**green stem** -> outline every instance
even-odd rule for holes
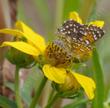
[[[75,101],[72,103],[66,105],[62,108],[76,108],[82,104],[84,104],[90,101],[86,99],[77,99],[79,100]]]
[[[36,105],[40,95],[41,95],[41,93],[46,83],[47,79],[48,78],[44,77],[41,82],[40,85],[37,90],[34,98],[33,98],[29,108],[35,108]]]
[[[48,98],[48,102],[51,100],[55,93],[55,90],[53,88]]]
[[[51,108],[51,107],[58,98],[59,96],[58,92],[57,94],[54,95],[54,96],[49,102],[46,106],[45,108]]]
[[[18,108],[23,108],[22,101],[20,96],[19,83],[19,67],[16,66],[15,79],[15,89],[16,101]]]
[[[101,64],[99,55],[98,54],[97,49],[94,49],[93,52],[93,59],[94,73],[93,72],[94,76],[94,77],[96,84],[95,96],[93,104],[93,108],[104,108],[103,104],[104,102],[104,95],[105,97],[104,93],[105,89],[104,90],[104,85],[103,70]]]

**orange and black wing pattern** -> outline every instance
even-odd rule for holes
[[[73,57],[75,62],[78,61],[78,62],[82,62],[89,58],[92,54],[92,48],[93,50],[92,44],[104,35],[104,31],[99,27],[93,25],[89,25],[81,24],[73,20],[68,20],[64,22],[60,28],[58,28],[57,33],[59,35],[60,39],[63,39],[65,43],[66,41],[67,45],[67,46],[71,46],[69,47],[70,49],[73,53]]]

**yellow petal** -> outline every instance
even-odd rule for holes
[[[48,64],[47,64],[43,66],[43,71],[45,76],[50,80],[60,84],[64,83],[66,78],[66,70],[63,68],[57,68]]]
[[[93,79],[89,78],[89,77],[78,74],[79,73],[72,72],[74,76],[77,80],[78,82],[84,90],[86,94],[90,100],[94,98],[94,91],[96,87],[95,82],[94,83]]]
[[[18,37],[22,36],[26,35],[22,32],[18,30],[14,29],[6,28],[7,29],[2,29],[1,28],[0,33],[7,34],[14,36],[20,36]]]
[[[16,28],[20,30],[25,34],[26,34],[27,37],[26,37],[28,41],[30,41],[43,52],[44,51],[46,47],[45,43],[45,39],[40,35],[36,33],[29,27],[21,21],[17,21],[16,24]]]
[[[70,12],[69,18],[74,20],[81,24],[82,24],[82,22],[81,18],[80,18],[78,13],[74,11],[72,12]]]
[[[17,49],[18,50],[27,54],[37,57],[40,53],[37,49],[30,45],[24,42],[19,42],[21,41],[17,42],[2,42],[4,43],[0,46],[2,47],[6,46],[10,46]]]
[[[100,21],[99,20],[91,22],[90,21],[89,25],[93,25],[101,28],[104,26],[104,21]]]
[[[44,52],[46,46],[44,45],[45,44],[41,42],[40,38],[39,38],[36,36],[35,35],[33,39],[33,34],[32,37],[30,37],[25,33],[19,30],[15,29],[2,29],[1,28],[0,33],[9,34],[13,36],[17,36],[21,37],[22,36],[26,38],[30,43],[31,44],[35,46],[37,50],[42,51],[40,52]]]

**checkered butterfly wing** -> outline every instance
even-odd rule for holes
[[[69,36],[73,38],[75,38],[80,41],[83,42],[88,45],[93,43],[103,36],[104,35],[104,31],[99,27],[92,25],[87,25],[81,24],[73,20],[67,20],[67,22],[66,20],[60,28],[58,28],[58,32],[57,33],[61,35]]]
[[[79,39],[81,41],[88,45],[91,45],[95,42],[102,37],[103,37],[104,33],[104,31],[99,27],[92,25],[86,26],[88,25],[83,25],[83,26],[79,28],[78,36],[79,35],[80,36]]]
[[[67,43],[68,46],[68,43],[70,47],[68,48],[71,48],[72,53],[73,51],[74,61],[84,61],[90,57],[92,52],[92,43],[93,43],[103,36],[104,34],[103,30],[101,28],[91,25],[88,26],[88,25],[79,24],[79,23],[73,20],[69,20],[65,22],[64,23],[59,29],[58,27],[58,32],[57,32],[61,39],[65,40],[63,41]]]

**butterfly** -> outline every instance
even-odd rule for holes
[[[92,51],[93,47],[92,44],[102,37],[104,34],[104,33],[103,29],[94,25],[91,25],[81,24],[76,21],[70,19],[70,20],[65,21],[62,25],[62,26],[57,29],[57,33],[59,36],[59,38],[65,42],[67,46],[70,46],[67,48],[71,48],[70,49],[73,53],[73,62],[81,62],[85,61],[92,55]]]

